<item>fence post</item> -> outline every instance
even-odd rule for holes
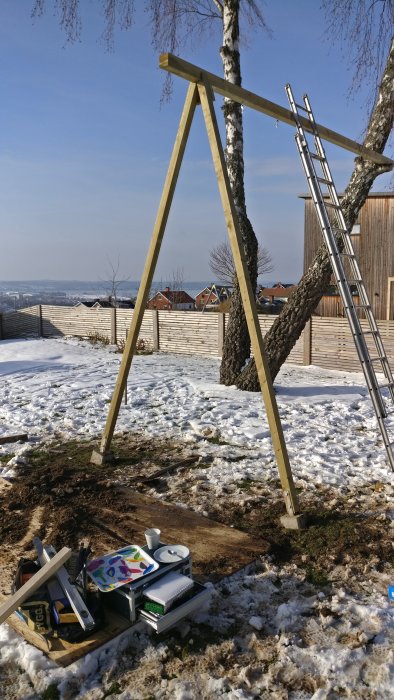
[[[225,314],[221,312],[218,312],[217,317],[218,315],[218,342],[217,353],[221,358],[223,351],[223,347],[225,332]]]
[[[159,325],[158,310],[156,309],[152,311],[152,327],[153,347],[153,351],[159,351],[160,347],[159,334]]]
[[[37,307],[37,323],[38,337],[43,337],[42,318],[42,307],[40,303]]]
[[[111,307],[110,312],[111,310],[111,314],[110,341],[112,345],[118,344],[117,343],[117,326],[116,311],[116,307]]]
[[[307,322],[303,331],[304,335],[303,340],[303,365],[312,365],[312,319],[310,318]]]

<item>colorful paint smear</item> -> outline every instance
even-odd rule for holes
[[[87,567],[87,572],[90,577],[102,592],[108,592],[133,581],[152,572],[158,568],[159,564],[152,559],[148,554],[137,545],[130,545],[88,562]]]

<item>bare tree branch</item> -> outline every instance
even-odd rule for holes
[[[383,71],[393,35],[394,23],[394,0],[322,0],[322,6],[325,12],[328,25],[328,34],[330,41],[334,39],[342,42],[344,52],[347,56],[353,71],[353,78],[349,91],[350,95],[355,94],[364,83],[370,86],[369,103],[375,100],[381,76]]]
[[[104,281],[107,285],[109,301],[115,306],[117,305],[118,294],[121,284],[129,279],[128,276],[124,276],[120,275],[120,259],[119,254],[115,263],[107,254],[107,265],[108,263],[107,277]]]
[[[210,258],[209,265],[210,269],[218,281],[225,282],[231,286],[236,278],[235,267],[231,250],[229,243],[226,241],[219,244],[212,249],[210,253]],[[272,271],[274,269],[271,256],[267,249],[258,244],[257,259],[257,277]]]

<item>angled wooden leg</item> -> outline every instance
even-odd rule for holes
[[[230,184],[212,98],[212,91],[208,83],[199,83],[199,95],[206,126],[227,227],[236,271],[252,346],[255,361],[271,434],[273,447],[276,458],[288,516],[283,517],[282,522],[285,526],[297,529],[304,526],[304,518],[299,512],[299,507],[281,423],[266,355],[253,292],[243,251],[242,239]]]
[[[91,457],[91,462],[101,464],[112,457],[109,451],[118,415],[138,337],[163,237],[186,145],[198,99],[198,89],[194,83],[190,83],[185,102],[167,174],[149,248],[133,315],[124,350],[115,387],[109,408],[108,415],[104,429],[99,451],[94,450]]]

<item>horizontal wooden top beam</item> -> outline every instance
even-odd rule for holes
[[[214,92],[219,94],[288,124],[295,126],[295,119],[291,111],[239,86],[233,84],[216,75],[206,71],[170,53],[160,54],[160,68],[192,82],[208,81]],[[394,166],[394,161],[389,158],[366,147],[320,124],[316,124],[320,137],[332,143],[375,163]],[[305,130],[312,133],[310,122],[304,117],[300,116],[300,122]]]

